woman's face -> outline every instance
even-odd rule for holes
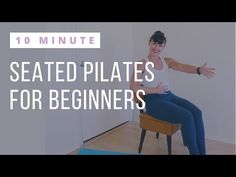
[[[153,40],[149,42],[149,49],[152,54],[156,54],[157,55],[161,54],[161,53],[163,50],[165,46],[164,42],[163,44],[159,44],[156,42],[154,42]]]

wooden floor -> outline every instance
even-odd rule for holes
[[[141,130],[138,122],[129,122],[125,124],[106,133],[85,143],[83,147],[86,148],[91,148],[101,150],[105,150],[118,152],[122,152],[134,154],[139,154],[137,152],[140,139]],[[143,146],[142,153],[140,154],[153,155],[167,155],[167,144],[165,135],[160,134],[159,139],[156,139],[155,135],[156,134],[148,131],[147,132]],[[207,139],[206,142],[207,154],[218,155],[228,155],[235,154],[235,145],[231,144],[228,144]],[[177,155],[188,155],[189,153],[187,148],[183,145],[180,131],[172,136],[172,154]],[[75,150],[70,154],[75,154],[79,150]]]

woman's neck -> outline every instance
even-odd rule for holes
[[[160,56],[156,54],[149,53],[148,58],[150,61],[154,61],[160,59]]]

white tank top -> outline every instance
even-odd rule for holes
[[[149,67],[149,70],[154,74],[154,78],[151,82],[146,80],[145,77],[145,75],[148,75],[148,78],[150,78],[150,73],[146,71],[144,71],[144,73],[142,75],[143,82],[141,83],[146,87],[155,87],[162,82],[163,87],[165,85],[166,85],[168,89],[168,91],[171,90],[169,79],[169,68],[165,61],[163,57],[160,57],[161,61],[162,61],[163,67],[162,69],[158,69]],[[146,59],[144,60],[147,62],[150,60]]]

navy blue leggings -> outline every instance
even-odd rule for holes
[[[181,123],[181,130],[183,141],[187,146],[191,155],[198,155],[196,154],[204,155],[206,154],[205,143],[204,127],[202,117],[202,113],[200,109],[193,104],[187,100],[179,97],[175,95],[169,91],[167,94],[149,94],[145,95],[146,109],[147,113],[156,118],[167,121],[173,123]]]

